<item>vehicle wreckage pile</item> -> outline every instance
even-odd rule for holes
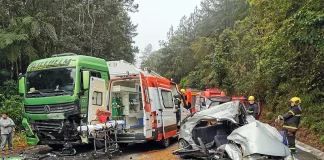
[[[189,116],[185,119],[182,122],[179,139],[179,149],[172,153],[176,155],[179,155],[183,158],[195,158],[218,159],[234,159],[232,160],[245,159],[253,160],[260,159],[294,159],[290,152],[289,148],[285,145],[286,137],[273,127],[267,124],[259,122],[251,116],[247,114],[244,104],[238,101],[234,102],[229,102],[201,111]]]

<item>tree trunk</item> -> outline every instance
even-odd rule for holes
[[[62,2],[61,15],[61,27],[60,38],[61,42],[63,40],[64,30],[64,14],[65,0],[61,0],[64,2]]]
[[[20,63],[19,61],[19,67],[21,73],[22,71],[22,53],[20,53],[19,59]]]
[[[93,56],[93,31],[95,22],[93,14],[91,16],[90,11],[90,5],[89,0],[88,1],[88,15],[91,20],[91,24],[90,37],[90,56]]]
[[[13,74],[14,66],[14,62],[10,62],[12,63],[11,70],[11,79],[13,79]]]
[[[18,77],[16,77],[18,81],[19,74],[18,65],[18,60],[16,60],[16,75]]]

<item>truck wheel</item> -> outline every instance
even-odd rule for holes
[[[49,144],[47,145],[55,151],[59,150],[63,148],[63,144]]]
[[[159,142],[160,146],[164,148],[167,148],[170,144],[170,138],[166,138],[168,139],[163,139],[160,141]]]

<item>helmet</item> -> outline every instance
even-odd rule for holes
[[[254,101],[255,100],[254,96],[249,96],[248,101]]]
[[[185,93],[187,91],[185,89],[181,89],[181,93]]]
[[[296,103],[297,104],[301,104],[301,99],[298,97],[293,97],[293,99],[292,97],[290,101]]]

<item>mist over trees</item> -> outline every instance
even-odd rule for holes
[[[324,121],[323,117],[324,103],[324,31],[324,5],[323,0],[208,0],[203,0],[199,8],[195,9],[190,15],[182,18],[177,28],[171,27],[167,34],[168,40],[160,42],[161,48],[153,53],[144,64],[164,76],[173,79],[185,88],[203,89],[216,87],[225,90],[228,95],[253,95],[266,104],[268,111],[263,116],[273,119],[280,113],[287,111],[290,97],[297,96],[302,97],[303,113],[302,124],[320,135],[324,135]]]

